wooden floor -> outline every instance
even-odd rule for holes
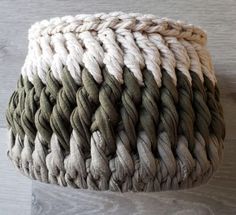
[[[49,215],[98,214],[171,214],[181,215],[188,214],[217,214],[221,215],[236,214],[236,27],[236,1],[232,0],[217,1],[211,0],[199,0],[193,1],[185,0],[179,1],[161,0],[157,1],[153,0],[108,0],[94,1],[82,0],[78,1],[72,0],[63,1],[59,0],[43,1],[29,0],[19,0],[15,1],[1,0],[0,5],[0,138],[0,215]],[[136,194],[132,193],[122,194],[117,193],[85,191],[62,188],[31,181],[18,173],[12,166],[6,156],[6,151],[8,139],[5,118],[4,114],[9,97],[15,87],[27,50],[27,30],[35,21],[50,17],[82,13],[107,12],[116,10],[148,13],[184,20],[202,26],[208,33],[208,47],[211,52],[221,91],[221,98],[225,114],[227,134],[226,138],[223,165],[208,184],[197,188],[178,192],[144,193]]]

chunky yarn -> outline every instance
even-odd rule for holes
[[[11,97],[7,111],[7,121],[9,126],[10,140],[8,156],[17,168],[26,176],[43,182],[85,189],[120,191],[155,191],[188,188],[207,182],[218,167],[222,158],[223,140],[225,136],[225,129],[215,74],[211,59],[206,47],[206,33],[198,27],[181,22],[149,15],[117,13],[70,16],[41,21],[35,24],[29,29],[29,48],[17,87]]]

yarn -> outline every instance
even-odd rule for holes
[[[107,14],[81,15],[56,18],[35,23],[29,30],[29,48],[16,89],[10,99],[6,115],[9,128],[10,141],[8,155],[15,166],[25,175],[33,179],[48,183],[84,189],[122,191],[155,191],[180,189],[193,187],[207,182],[217,169],[222,159],[223,143],[225,135],[225,128],[216,77],[210,55],[206,48],[207,35],[201,28],[179,21],[148,15],[115,12]]]

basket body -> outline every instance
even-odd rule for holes
[[[200,28],[177,21],[158,18],[152,15],[131,14],[117,13],[70,16],[43,21],[33,25],[29,31],[29,48],[16,89],[10,99],[7,111],[7,120],[9,127],[10,141],[8,155],[16,167],[26,176],[43,182],[85,189],[120,191],[155,191],[188,188],[207,182],[218,167],[222,158],[223,142],[225,131],[223,116],[215,74],[210,55],[206,48],[206,34]]]

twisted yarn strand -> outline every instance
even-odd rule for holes
[[[91,139],[91,165],[90,163],[91,174],[88,175],[89,184],[93,187],[98,187],[98,189],[108,189],[108,179],[111,173],[109,167],[108,157],[115,153],[116,148],[115,141],[115,127],[117,126],[119,119],[118,111],[116,105],[121,96],[121,84],[111,75],[104,68],[103,73],[105,80],[103,83],[99,92],[99,100],[100,104],[94,114],[93,121],[91,125],[92,136]],[[93,182],[97,181],[97,183]]]
[[[65,177],[68,184],[73,187],[87,188],[86,179],[87,175],[86,170],[86,160],[90,155],[90,142],[91,136],[90,127],[92,119],[93,114],[95,110],[99,103],[98,98],[99,89],[97,84],[90,74],[86,69],[82,69],[82,80],[83,86],[79,87],[76,93],[76,102],[77,106],[72,112],[70,118],[71,125],[73,130],[70,138],[70,152],[64,162],[66,170],[66,174]]]
[[[110,161],[111,171],[112,169],[112,175],[110,181],[110,189],[115,191],[122,190],[120,191],[127,190],[132,190],[132,176],[134,173],[134,160],[132,151],[137,151],[136,141],[137,141],[136,131],[136,127],[139,117],[137,107],[140,103],[141,99],[141,91],[137,80],[134,76],[129,70],[128,68],[124,68],[124,81],[125,87],[122,93],[121,97],[122,105],[120,109],[121,118],[118,124],[117,130],[118,134],[116,141],[117,148],[116,149],[116,157]]]

